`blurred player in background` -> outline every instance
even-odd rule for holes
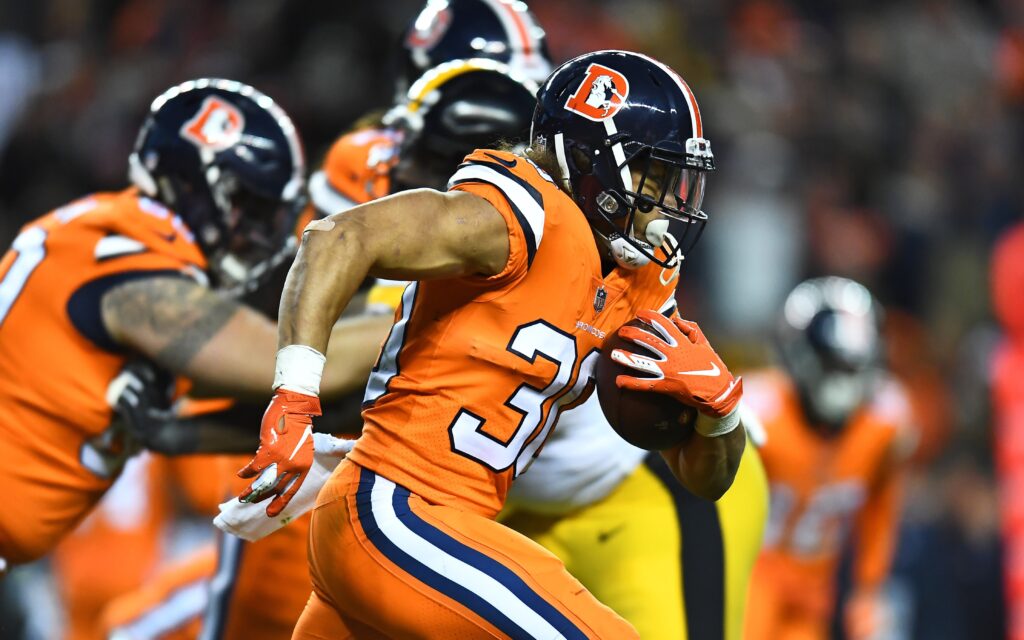
[[[880,307],[862,285],[844,278],[828,277],[803,282],[786,298],[779,337],[783,369],[747,376],[746,401],[763,421],[767,440],[761,451],[771,488],[770,522],[752,580],[745,636],[748,640],[815,640],[829,637],[840,557],[849,537],[854,549],[853,591],[842,616],[848,639],[868,639],[887,628],[888,615],[880,588],[888,576],[901,510],[902,471],[916,441],[910,428],[909,407],[900,386],[881,369]]]
[[[996,245],[991,258],[990,287],[994,312],[1004,332],[1004,336],[993,356],[991,364],[991,390],[995,430],[994,446],[1001,489],[1000,509],[1002,534],[1008,560],[1004,564],[1004,580],[1008,611],[1010,640],[1024,640],[1024,563],[1014,559],[1024,558],[1024,298],[1021,294],[1024,289],[1024,226],[1017,225],[1006,232]]]
[[[316,386],[325,335],[320,325],[342,310],[367,272],[420,280],[405,289],[397,321],[367,388],[364,433],[323,491],[313,516],[310,559],[315,591],[296,629],[296,637],[400,635],[428,630],[435,635],[489,633],[619,637],[636,635],[628,624],[593,598],[551,554],[493,521],[511,482],[535,457],[563,407],[582,399],[602,336],[641,309],[665,309],[674,299],[674,280],[661,279],[698,237],[704,173],[714,166],[691,92],[673,71],[648,58],[625,52],[602,52],[575,59],[554,72],[541,92],[533,127],[533,155],[560,177],[565,193],[532,161],[503,151],[476,151],[449,180],[450,193],[422,190],[402,193],[309,225],[282,301],[282,318],[294,331],[283,331],[277,394],[265,417],[261,448],[245,473],[254,477],[273,463],[285,472],[303,474],[306,467],[284,451],[316,408]],[[663,317],[651,320],[664,340],[642,331],[633,339],[653,341],[668,353],[661,382],[642,382],[626,375],[619,382],[668,391],[702,408],[697,434],[664,455],[679,479],[701,495],[718,498],[731,483],[745,442],[735,410],[741,387],[690,323]],[[718,376],[696,380],[675,374],[683,355],[717,362]],[[263,497],[282,494],[272,483]],[[314,282],[303,275],[314,271],[324,276]],[[343,250],[353,240],[363,251]]]
[[[544,32],[524,2],[513,0],[430,0],[407,28],[403,37],[394,105],[400,107],[408,102],[410,85],[428,71],[453,60],[492,60],[501,63],[517,75],[538,85],[546,79],[552,69]],[[322,215],[329,215],[400,190],[403,186],[392,184],[391,170],[397,160],[403,134],[401,128],[383,122],[384,111],[371,112],[362,118],[351,131],[336,140],[324,159],[322,168],[310,177],[310,195]],[[468,139],[452,141],[444,160],[458,162],[463,157],[455,151],[464,149]],[[473,131],[458,131],[461,136]],[[479,134],[486,136],[486,126]],[[411,186],[419,182],[413,178]],[[503,130],[511,131],[507,124]]]
[[[203,79],[176,86],[155,100],[129,163],[133,188],[117,193],[93,193],[25,226],[0,266],[0,405],[6,409],[0,428],[5,444],[0,451],[0,478],[13,493],[0,516],[0,557],[15,564],[33,560],[49,552],[92,508],[116,478],[136,446],[114,414],[118,403],[131,403],[140,380],[121,371],[131,358],[148,357],[170,373],[188,376],[199,391],[254,395],[271,379],[251,363],[274,351],[274,324],[217,290],[245,288],[290,250],[287,241],[304,193],[304,163],[300,142],[290,120],[272,100],[248,86],[232,81]],[[375,340],[387,329],[380,321],[350,322],[336,346],[348,354],[329,375],[332,397],[362,384],[373,357]]]
[[[503,63],[527,79],[539,84],[547,78],[552,68],[545,33],[525,3],[518,0],[429,0],[406,30],[402,43],[403,53],[396,89],[395,104],[404,102],[410,85],[427,71],[445,62],[458,59],[489,59]]]

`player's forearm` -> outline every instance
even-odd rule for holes
[[[858,518],[856,529],[856,560],[854,570],[854,581],[859,588],[874,589],[885,580],[889,572],[895,549],[902,507],[902,499],[904,479],[902,470],[892,469],[886,473],[869,497]]]
[[[716,500],[722,496],[732,484],[739,466],[746,440],[743,428],[737,427],[725,435],[714,437],[705,437],[695,431],[683,444],[661,453],[679,481],[692,493],[708,500]],[[702,415],[697,419],[704,420],[709,419]]]
[[[279,349],[294,344],[310,346],[321,353],[326,353],[333,326],[367,274],[374,257],[364,250],[365,227],[359,218],[341,219],[333,217],[311,223],[305,231],[300,249],[287,277],[279,308],[278,329]]]
[[[276,348],[274,324],[254,311],[189,279],[178,277],[155,277],[137,279],[111,289],[101,301],[102,320],[110,335],[116,342],[145,356],[170,372],[190,378],[194,384],[194,395],[217,395],[261,397],[272,382],[271,372],[252,363],[272,362]]]

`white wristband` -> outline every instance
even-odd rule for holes
[[[300,392],[309,395],[318,396],[326,357],[311,347],[304,345],[288,345],[277,352],[273,389],[284,388],[288,390]]]
[[[695,426],[696,431],[706,437],[712,438],[725,435],[733,431],[740,423],[740,414],[737,407],[733,409],[730,413],[721,418],[706,420],[697,420]]]

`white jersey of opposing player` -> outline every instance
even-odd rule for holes
[[[605,419],[598,402],[596,393],[592,393],[590,398],[580,406],[562,413],[552,434],[539,455],[526,472],[515,480],[508,496],[508,504],[547,514],[559,515],[596,502],[608,495],[641,464],[648,452],[630,445],[617,435]]]

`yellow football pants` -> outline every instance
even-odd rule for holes
[[[538,542],[558,556],[572,574],[599,599],[633,624],[645,640],[737,640],[741,639],[749,576],[760,548],[768,507],[768,488],[764,470],[755,447],[748,441],[734,485],[717,503],[695,497],[680,486],[658,454],[653,454],[605,499],[564,516],[541,515],[519,509],[501,516],[502,522]]]

